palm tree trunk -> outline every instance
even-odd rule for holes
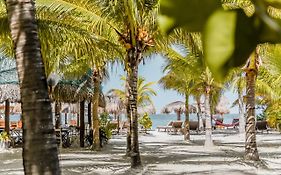
[[[33,0],[6,0],[7,10],[12,39],[14,43],[16,60],[20,86],[22,107],[23,127],[23,165],[25,174],[60,174],[60,169],[59,165],[58,152],[52,118],[52,114],[51,105],[49,97],[45,72],[42,58],[40,50],[40,42],[38,36],[38,31],[35,16],[35,5]]]
[[[128,126],[127,130],[127,134],[126,141],[127,141],[126,156],[130,156],[132,148],[132,140],[131,142],[132,137],[132,133],[131,130],[132,132],[131,116],[130,104],[129,95],[129,78],[130,74],[128,73],[127,72],[126,83],[125,89],[127,101],[127,106],[126,110],[127,116],[127,122],[129,126]]]
[[[100,85],[100,78],[99,73],[98,71],[94,71],[93,80],[94,78],[94,89],[93,102],[92,100],[93,106],[93,111],[92,109],[93,115],[92,113],[93,118],[92,122],[93,138],[92,150],[96,150],[97,151],[101,150],[100,143],[99,125],[98,107],[99,106],[98,101],[99,103]]]
[[[185,109],[186,107],[185,114],[185,125],[184,123],[185,127],[184,140],[188,141],[190,140],[190,136],[189,123],[189,96],[187,93],[185,96]]]
[[[61,119],[60,115],[61,107],[61,103],[57,101],[55,101],[55,128],[57,131],[55,132],[59,132],[59,147],[62,147],[62,138],[61,123]]]
[[[238,99],[239,115],[239,133],[245,133],[245,122],[244,107],[243,97],[241,93],[242,92],[238,92]]]
[[[196,97],[197,108],[198,108],[197,112],[198,126],[198,130],[202,130],[204,126],[203,125],[202,116],[201,118],[201,113],[202,111],[201,110],[200,97]]]
[[[8,134],[10,134],[10,102],[8,98],[5,102],[5,132]]]
[[[84,141],[85,125],[84,119],[85,117],[85,101],[81,101],[80,104],[80,147],[84,147]]]
[[[206,89],[205,102],[205,111],[206,109],[205,113],[206,125],[205,123],[206,128],[205,131],[206,129],[205,142],[205,147],[209,147],[213,146],[212,135],[211,119],[210,112],[210,88],[208,85]]]
[[[137,91],[138,71],[138,63],[141,57],[141,51],[140,53],[137,49],[135,50],[131,50],[132,52],[130,59],[130,67],[129,86],[129,98],[130,110],[130,114],[132,121],[131,120],[132,126],[132,143],[131,160],[131,166],[132,168],[136,167],[141,166],[141,162],[139,150],[138,133],[138,123],[137,104]]]
[[[253,55],[250,58],[250,62],[247,70],[246,71],[246,108],[247,112],[246,121],[246,133],[245,154],[245,159],[248,160],[252,160],[256,161],[259,160],[259,157],[257,149],[256,138],[256,134],[255,125],[256,127],[255,118],[255,83],[257,74],[256,59],[257,54]]]
[[[180,109],[176,112],[177,116],[177,120],[180,121],[181,119],[181,109]]]

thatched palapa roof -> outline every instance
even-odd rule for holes
[[[3,85],[0,85],[0,102],[3,102],[7,100],[10,100],[10,102],[19,102],[20,100],[20,90],[19,85],[15,84],[7,84]]]
[[[2,55],[1,57],[0,55],[0,102],[5,102],[3,101],[9,100],[12,102],[19,102],[20,100],[20,89],[18,83],[18,77],[16,69],[16,63],[15,59],[9,58],[7,58]]]
[[[56,85],[52,93],[52,98],[53,100],[62,102],[67,103],[77,103],[81,101],[91,101],[92,98],[94,93],[94,89],[92,77],[92,70],[89,70],[81,79],[75,80],[60,80]],[[104,95],[103,96],[102,91],[100,91],[99,106],[104,108],[105,104]]]
[[[225,97],[221,97],[220,101],[219,102],[216,107],[215,112],[222,115],[224,114],[228,114],[230,111],[227,106],[228,104],[229,106],[229,100]]]
[[[144,106],[139,106],[138,109],[138,114],[142,115],[146,113],[151,114],[155,114],[156,112],[155,106],[152,104]]]
[[[107,94],[105,97],[106,106],[105,108],[108,113],[113,114],[120,114],[124,112],[125,106],[121,99],[115,95],[113,94]]]
[[[173,102],[167,105],[162,108],[161,113],[170,113],[174,111],[175,113],[179,113],[177,112],[181,113],[185,112],[185,103],[181,101],[177,101]],[[189,105],[189,113],[195,113],[196,111],[196,107],[192,106],[194,105]]]

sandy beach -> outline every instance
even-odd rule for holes
[[[93,152],[85,148],[83,149],[79,148],[61,149],[59,157],[62,170],[62,174],[68,175],[85,174],[118,174],[122,175],[133,174],[158,175],[163,174],[167,175],[172,174],[182,175],[187,174],[196,174],[201,175],[205,174],[220,175],[277,175],[281,174],[281,134],[277,132],[272,131],[268,133],[257,133],[257,139],[258,149],[261,160],[260,162],[246,162],[243,160],[244,148],[244,136],[239,134],[234,130],[218,130],[213,133],[214,147],[210,148],[204,148],[204,141],[205,137],[204,133],[200,134],[192,133],[190,143],[185,142],[182,135],[169,135],[164,132],[150,131],[148,135],[141,134],[140,139],[140,149],[143,167],[136,170],[130,169],[130,159],[124,156],[126,147],[125,135],[115,135],[101,152]],[[21,149],[12,149],[4,153],[0,153],[0,175],[12,174],[11,175],[23,174],[21,154]]]

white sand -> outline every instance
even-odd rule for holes
[[[155,175],[182,174],[191,174],[202,175],[206,174],[219,175],[238,175],[242,174],[249,175],[274,175],[281,174],[281,134],[276,132],[257,134],[258,151],[262,162],[246,162],[243,160],[244,150],[244,144],[245,136],[235,133],[235,131],[225,131],[225,133],[214,132],[213,138],[215,147],[209,148],[204,147],[205,134],[191,134],[191,142],[185,142],[182,135],[169,135],[163,132],[151,131],[149,135],[140,135],[140,148],[143,168],[135,170],[130,169],[130,159],[125,157],[126,143],[126,139],[125,135],[121,136],[115,136],[111,139],[109,144],[100,152],[93,152],[86,149],[61,149],[60,162],[63,174],[69,175],[84,174],[122,174],[126,175],[135,174]],[[16,149],[17,151],[8,152],[4,153],[0,153],[0,174],[23,174],[21,155],[20,149]]]

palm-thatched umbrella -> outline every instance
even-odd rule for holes
[[[1,103],[7,101],[5,100],[9,100],[11,102],[20,102],[20,89],[18,84],[0,84],[0,101]]]
[[[163,108],[162,108],[161,112],[164,113],[171,113],[173,110],[177,115],[177,120],[181,120],[180,115],[185,112],[185,103],[181,101],[177,101],[173,102],[167,105]],[[195,107],[191,105],[189,105],[189,111],[190,113],[194,113],[196,111],[196,107]]]
[[[215,112],[221,115],[222,117],[224,114],[228,114],[230,112],[227,106],[228,104],[229,106],[229,100],[225,97],[221,97],[220,101],[219,102],[216,107]]]
[[[107,112],[114,115],[115,120],[117,120],[117,133],[119,133],[120,123],[120,116],[125,110],[125,105],[124,103],[116,94],[112,93],[107,93],[105,96],[105,103],[106,101],[105,109]]]
[[[156,112],[155,106],[152,104],[148,104],[150,105],[140,106],[138,108],[138,114],[142,115],[146,113],[151,114],[155,114]]]
[[[6,58],[5,56],[1,55],[0,58],[0,103],[5,102],[5,130],[9,135],[10,126],[9,122],[10,108],[10,102],[19,102],[20,100],[20,89],[18,83],[18,78],[16,68],[16,64],[15,60],[10,58]]]

